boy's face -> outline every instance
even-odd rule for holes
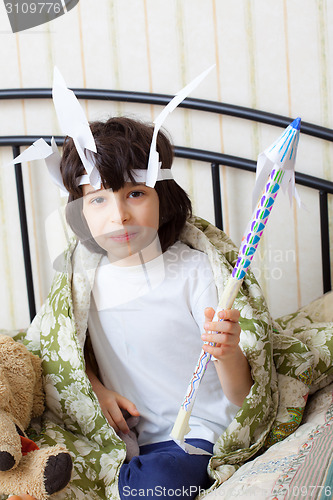
[[[136,254],[145,248],[155,239],[159,226],[159,199],[156,190],[143,184],[135,184],[128,182],[125,186],[116,192],[110,189],[95,190],[89,185],[83,185],[83,213],[91,233],[97,244],[106,251],[111,262],[115,262]]]

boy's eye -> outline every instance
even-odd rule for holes
[[[93,204],[100,204],[104,202],[105,200],[106,199],[102,197],[98,197],[91,200],[92,205]]]
[[[144,195],[144,192],[140,191],[132,191],[129,195],[129,197],[136,198],[137,198]]]

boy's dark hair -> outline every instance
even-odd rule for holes
[[[147,169],[149,153],[153,132],[153,125],[144,123],[125,117],[113,117],[104,122],[97,121],[89,124],[95,140],[97,151],[95,158],[95,165],[101,177],[103,188],[111,188],[116,191],[123,187],[128,178],[135,183],[131,169]],[[72,139],[67,136],[64,141],[61,169],[64,185],[70,194],[66,208],[66,217],[70,227],[88,249],[94,252],[106,253],[94,240],[83,215],[82,186],[78,186],[78,177],[86,173]],[[187,219],[192,213],[191,201],[184,191],[174,180],[156,181],[155,188],[159,198],[159,226],[158,235],[163,253],[171,245],[177,241]],[[170,169],[173,161],[173,148],[165,133],[160,131],[157,138],[157,149],[163,169]]]

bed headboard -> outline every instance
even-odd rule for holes
[[[206,150],[175,146],[174,149],[176,157],[208,163],[211,167],[211,172],[214,206],[215,224],[223,230],[223,218],[221,192],[220,167],[224,166],[254,172],[257,164],[254,160]],[[330,237],[329,232],[329,219],[328,196],[333,194],[333,182],[302,173],[296,173],[296,183],[318,192],[320,221],[322,272],[323,280],[323,292],[331,291]],[[191,98],[187,98],[181,103],[180,107],[204,112],[229,116],[284,128],[290,124],[291,118],[261,111],[219,102]],[[36,312],[34,285],[31,261],[29,237],[25,201],[25,196],[21,165],[17,164],[15,168],[16,187],[19,211],[26,284],[28,297],[30,318],[32,319]],[[166,105],[173,96],[168,95],[109,90],[79,89],[73,89],[78,98],[88,100],[127,102],[139,104]],[[0,100],[25,99],[51,99],[51,89],[16,89],[0,90]],[[42,135],[29,136],[0,136],[0,147],[12,147],[14,157],[20,154],[21,147],[30,145]],[[333,130],[302,121],[301,133],[323,140],[333,142]],[[57,136],[56,140],[59,146],[63,141],[63,137]],[[50,143],[51,136],[43,136],[46,141]]]

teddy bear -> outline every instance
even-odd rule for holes
[[[27,436],[25,432],[32,418],[41,416],[44,410],[44,395],[42,377],[42,366],[40,358],[28,351],[26,347],[9,336],[0,334],[0,494],[28,494],[39,500],[45,500],[51,495],[64,489],[70,480],[72,471],[72,460],[66,448],[60,445],[45,447],[41,449],[31,440]]]

